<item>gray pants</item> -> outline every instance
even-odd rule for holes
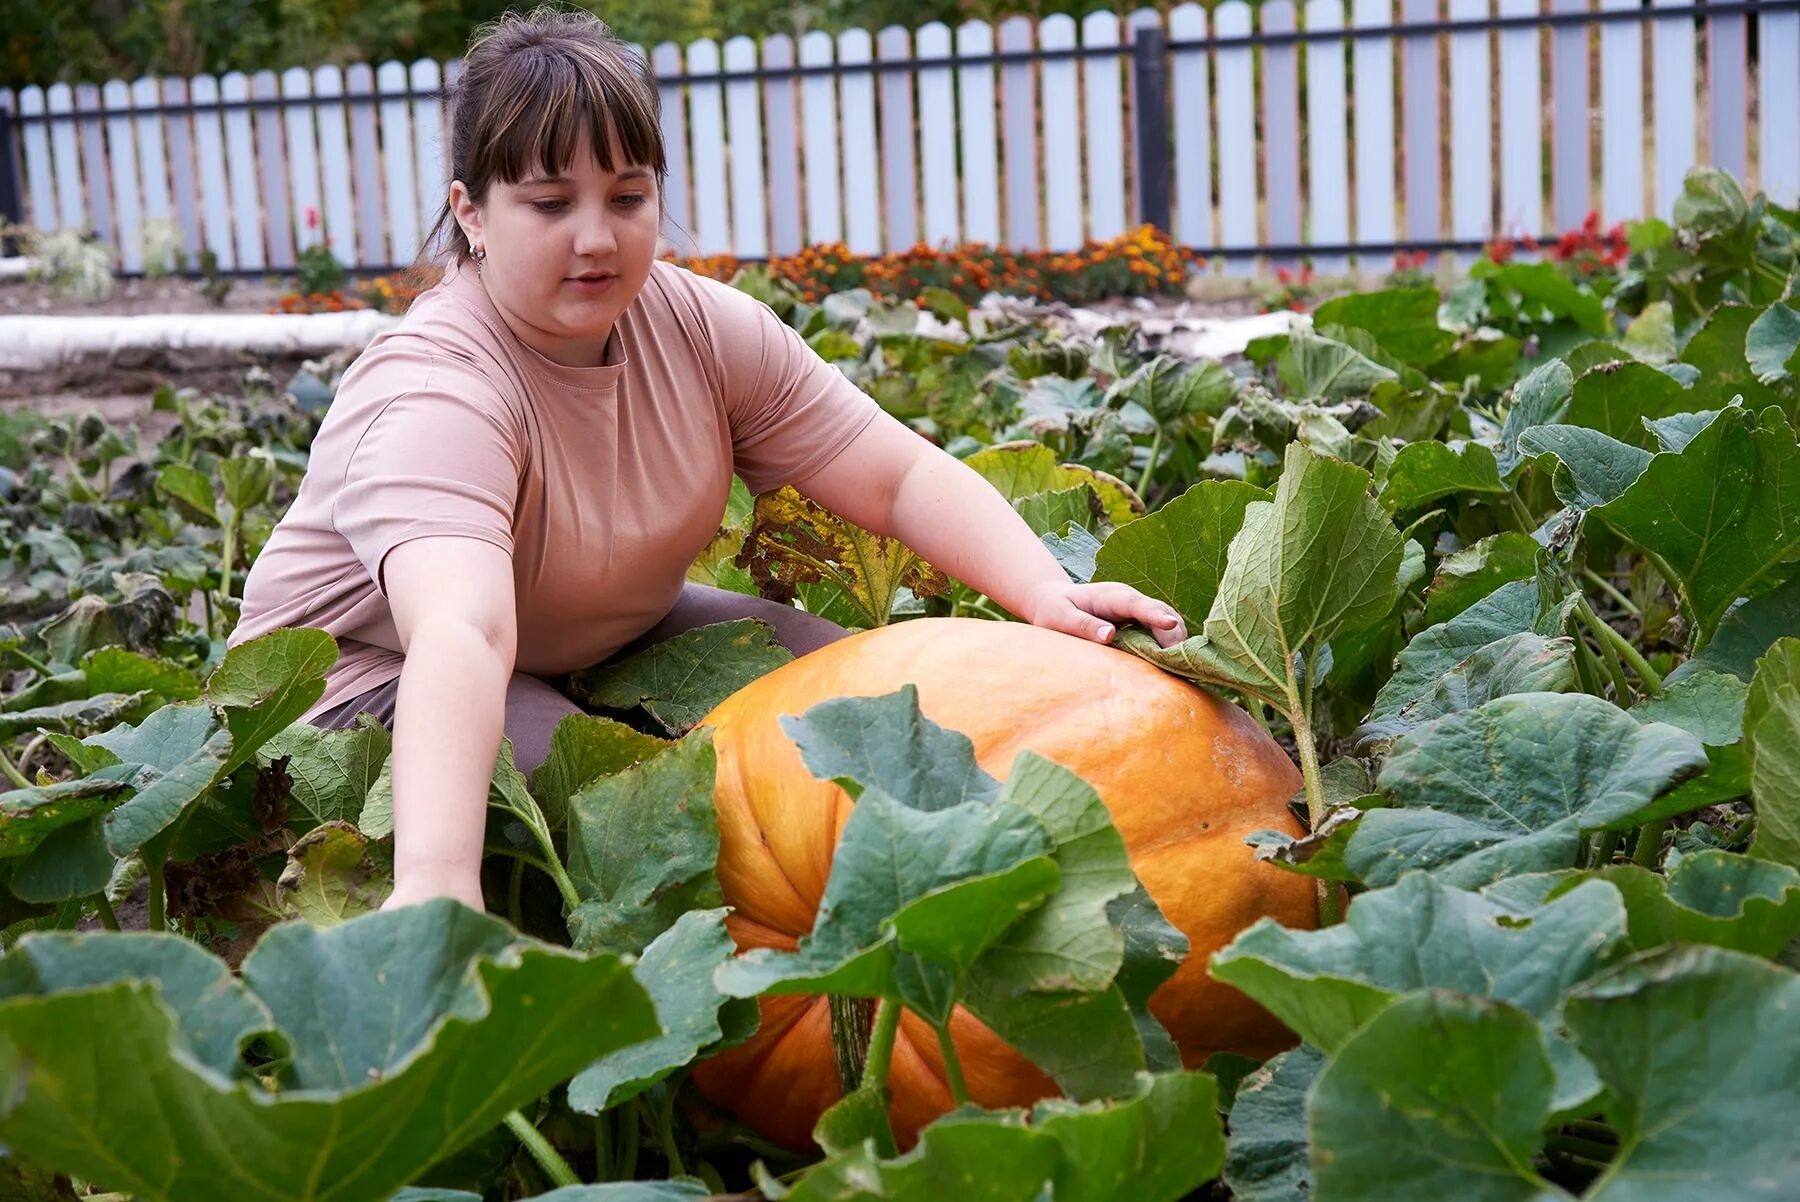
[[[656,625],[602,662],[613,663],[692,628],[732,619],[757,618],[773,627],[776,640],[798,657],[847,635],[848,630],[826,619],[776,602],[688,582],[673,608]],[[548,756],[552,732],[565,716],[582,712],[580,707],[542,678],[515,671],[508,684],[503,731],[513,744],[516,764],[527,775]],[[314,719],[313,725],[323,728],[346,728],[353,725],[357,714],[367,712],[392,729],[399,686],[397,678],[331,708]]]

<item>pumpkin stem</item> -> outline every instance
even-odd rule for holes
[[[936,1029],[940,1046],[945,1062],[946,1079],[950,1089],[953,1102],[959,1106],[969,1105],[970,1101],[965,1079],[957,1052],[952,1038],[948,1020]]]
[[[832,1039],[836,1069],[843,1094],[847,1096],[860,1086],[868,1059],[875,1006],[873,999],[838,996],[834,994],[828,997]]]

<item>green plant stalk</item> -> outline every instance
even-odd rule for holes
[[[578,1186],[583,1184],[567,1162],[534,1125],[516,1110],[507,1115],[504,1122],[555,1186]]]
[[[688,1175],[674,1137],[673,1126],[675,1099],[674,1093],[670,1090],[666,1103],[658,1107],[657,1120],[659,1144],[669,1171],[672,1177],[682,1177]]]
[[[861,1084],[862,1088],[878,1088],[885,1094],[902,1006],[891,999],[882,998],[876,1006],[865,1069]]]
[[[28,789],[33,787],[31,782],[4,752],[0,752],[0,772],[19,789]]]
[[[522,907],[522,888],[526,864],[523,860],[514,860],[509,876],[508,899],[508,911],[511,924],[518,930],[523,930]]]
[[[1315,683],[1313,665],[1309,657],[1304,701],[1299,694],[1298,685],[1290,671],[1287,682],[1288,700],[1287,714],[1294,736],[1307,797],[1308,821],[1309,830],[1316,830],[1325,817],[1325,800],[1316,744],[1311,721],[1313,694]],[[1337,925],[1343,919],[1339,892],[1334,882],[1322,880],[1317,885],[1319,921],[1320,928]]]
[[[1598,617],[1584,596],[1577,608],[1583,620],[1611,651],[1622,657],[1632,668],[1646,692],[1652,695],[1662,692],[1662,677],[1650,666],[1633,644],[1608,623]]]
[[[857,1088],[866,1071],[874,1007],[869,999],[830,994],[828,1002],[835,1066],[842,1094],[849,1094]]]
[[[1584,598],[1577,611],[1583,622],[1594,633],[1599,644],[1601,661],[1613,683],[1615,704],[1628,709],[1635,699],[1614,646],[1597,628],[1607,626],[1589,609]]]
[[[1633,847],[1632,858],[1634,863],[1649,869],[1655,869],[1660,854],[1662,837],[1669,824],[1667,819],[1647,823],[1640,827]]]
[[[948,1022],[936,1028],[939,1045],[944,1057],[946,1076],[953,1100],[958,1106],[967,1105],[970,1101],[963,1071],[951,1034]]]
[[[1513,490],[1507,489],[1504,494],[1507,498],[1511,511],[1520,525],[1522,532],[1530,535],[1537,527],[1530,514]]]
[[[1147,490],[1150,484],[1161,448],[1163,437],[1162,423],[1158,423],[1150,448],[1149,458],[1145,468],[1140,477],[1136,490],[1139,497],[1143,498],[1147,496]]]
[[[104,928],[110,931],[117,932],[121,930],[114,908],[103,890],[95,896],[99,917]]]
[[[633,1097],[625,1102],[619,1111],[619,1143],[618,1156],[613,1168],[612,1181],[630,1181],[636,1177],[638,1155],[640,1123],[639,1113],[640,1097]]]
[[[503,808],[517,817],[527,826],[544,852],[544,858],[540,865],[556,884],[568,912],[573,912],[581,903],[580,895],[568,875],[558,856],[546,821],[541,811],[533,804],[529,813],[522,812],[509,806]]]
[[[1643,612],[1632,600],[1609,581],[1591,568],[1585,566],[1580,569],[1581,576],[1599,588],[1605,593],[1629,615],[1635,618],[1641,618]]]
[[[1577,637],[1572,640],[1575,654],[1574,659],[1577,674],[1582,692],[1605,699],[1605,687],[1600,678],[1600,671],[1596,656],[1584,638]]]
[[[167,930],[164,863],[161,857],[146,855],[145,860],[146,872],[149,880],[148,913],[147,925],[150,931],[159,932]]]
[[[1600,832],[1593,859],[1593,866],[1604,869],[1610,865],[1621,841],[1621,833],[1615,829]]]
[[[595,1116],[594,1121],[596,1180],[603,1183],[612,1180],[614,1154],[614,1116],[612,1111],[605,1111]]]
[[[51,676],[55,674],[49,666],[20,648],[14,647],[7,650],[17,659],[28,667],[45,676]]]
[[[232,586],[232,569],[236,548],[236,535],[239,515],[234,511],[230,520],[226,523],[222,538],[220,592],[223,597],[230,597]]]

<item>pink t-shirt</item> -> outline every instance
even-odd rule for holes
[[[394,546],[424,536],[457,535],[484,540],[511,552],[516,585],[518,671],[542,675],[573,671],[602,659],[659,621],[678,598],[688,567],[719,528],[734,469],[756,494],[803,479],[829,462],[878,415],[880,409],[759,301],[728,286],[661,261],[616,324],[602,366],[578,369],[557,364],[516,339],[492,304],[473,266],[449,270],[441,284],[418,297],[399,326],[376,337],[348,370],[316,438],[300,492],[251,569],[232,645],[285,625],[321,628],[337,638],[342,653],[309,717],[399,676],[404,657],[381,581],[382,562]]]

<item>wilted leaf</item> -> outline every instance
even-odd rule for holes
[[[1757,825],[1751,854],[1800,868],[1800,638],[1782,638],[1759,662],[1744,712],[1743,724],[1749,747],[1752,792],[1756,801]]]
[[[1121,528],[1145,512],[1145,504],[1129,486],[1115,477],[1077,464],[1059,464],[1051,448],[1035,441],[1019,441],[988,447],[967,457],[963,462],[983,477],[1012,503],[1037,494],[1087,486],[1101,499],[1107,522]]]
[[[317,926],[333,926],[378,909],[392,891],[393,881],[367,858],[368,840],[348,822],[328,820],[302,836],[288,852],[288,862],[276,884],[276,901],[282,912]]]

